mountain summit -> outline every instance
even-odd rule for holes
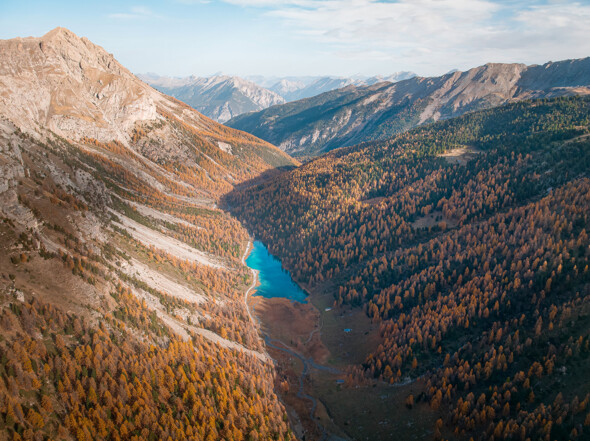
[[[468,112],[499,106],[508,103],[534,98],[541,98],[590,93],[590,58],[534,65],[490,63],[464,72],[452,72],[439,77],[426,78],[416,77],[393,83],[380,82],[367,86],[360,87],[352,85],[313,97],[278,106],[255,113],[236,117],[228,122],[229,126],[247,131],[272,143],[289,153],[300,155],[316,155],[335,148],[372,140],[385,139],[395,134],[426,123],[458,116]]]
[[[113,140],[126,141],[129,137],[126,133],[139,120],[152,120],[157,118],[157,105],[164,106],[168,100],[144,85],[102,48],[64,28],[56,28],[40,38],[18,38],[0,42],[0,47],[3,55],[0,67],[0,84],[4,92],[0,96],[0,112],[30,129],[39,124],[67,137],[92,136],[100,140]]]
[[[274,372],[245,301],[253,275],[241,261],[245,251],[250,249],[249,234],[236,220],[216,206],[220,196],[241,183],[282,166],[292,166],[297,162],[267,142],[220,124],[140,81],[102,48],[59,27],[39,38],[19,38],[0,42],[0,331],[0,371],[11,376],[9,382],[0,379],[0,403],[8,417],[0,417],[0,439],[130,439],[164,439],[189,436],[195,439],[294,439],[286,423],[287,413],[273,390]],[[224,399],[224,409],[211,400],[211,391]],[[124,421],[122,414],[138,416]]]

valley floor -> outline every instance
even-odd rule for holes
[[[420,380],[391,385],[376,380],[363,384],[354,384],[347,373],[352,365],[362,362],[368,351],[378,344],[378,326],[374,324],[359,310],[337,312],[331,308],[331,295],[312,294],[307,305],[282,298],[268,299],[256,296],[248,298],[249,308],[260,323],[269,355],[274,359],[277,372],[275,389],[287,407],[293,428],[300,439],[311,440],[359,440],[432,439],[432,426],[441,415],[431,410],[427,403],[418,403],[410,410],[404,405],[407,394],[420,395],[426,385]]]

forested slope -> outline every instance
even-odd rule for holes
[[[282,259],[284,265],[311,293],[333,292],[335,308],[361,307],[380,327],[381,345],[349,373],[351,384],[373,377],[392,383],[420,377],[428,383],[424,395],[408,398],[408,406],[423,399],[444,416],[433,431],[463,439],[565,439],[589,435],[590,351],[590,242],[587,231],[590,213],[590,100],[586,98],[561,98],[550,100],[527,101],[428,125],[387,140],[339,149],[268,182],[230,193],[228,200],[235,214]]]

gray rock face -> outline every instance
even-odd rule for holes
[[[349,86],[313,97],[289,103],[252,114],[240,116],[229,121],[227,125],[251,133],[276,145],[292,155],[316,155],[332,149],[371,140],[382,139],[425,123],[453,117],[472,111],[498,106],[511,102],[527,99],[590,93],[590,58],[585,58],[530,66],[519,64],[488,64],[463,72],[451,72],[443,76],[430,78],[416,77],[394,83],[380,82],[367,86]]]
[[[57,28],[40,38],[20,38],[0,41],[0,113],[32,132],[36,126],[46,127],[62,136],[76,139],[83,135],[102,140],[126,140],[125,134],[137,120],[153,120],[157,118],[156,102],[160,99],[114,59],[113,55],[84,38],[80,38],[67,29]]]
[[[205,117],[185,104],[154,89],[131,73],[102,48],[64,28],[56,28],[40,38],[18,38],[0,41],[0,114],[20,130],[37,139],[44,139],[48,133],[54,133],[72,142],[89,141],[101,143],[117,142],[148,159],[159,163],[176,161],[190,167],[205,168],[201,163],[205,157],[225,180],[231,181],[237,178],[231,168],[242,169],[246,163],[256,167],[271,163],[275,165],[293,164],[291,158],[267,143],[245,134],[227,128]],[[229,147],[219,148],[219,142],[231,147],[232,155],[227,153]],[[214,157],[219,152],[223,152],[223,159]]]
[[[19,181],[27,175],[24,165],[22,155],[22,141],[16,134],[16,127],[4,118],[0,116],[0,215],[7,218],[18,222],[28,228],[36,228],[37,222],[31,210],[19,202],[17,191]]]
[[[285,99],[276,93],[259,86],[251,82],[235,76],[226,76],[198,77],[178,78],[160,77],[152,75],[139,75],[140,78],[155,88],[184,102],[210,118],[222,123],[241,114],[261,110],[277,104],[285,104]]]

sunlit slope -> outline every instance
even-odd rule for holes
[[[240,223],[216,207],[219,195],[263,172],[295,162],[268,143],[209,120],[187,106],[157,92],[134,77],[101,48],[60,27],[43,37],[0,41],[0,349],[0,439],[292,439],[285,410],[273,391],[274,369],[244,305],[244,294],[252,279],[240,260],[250,237]]]

